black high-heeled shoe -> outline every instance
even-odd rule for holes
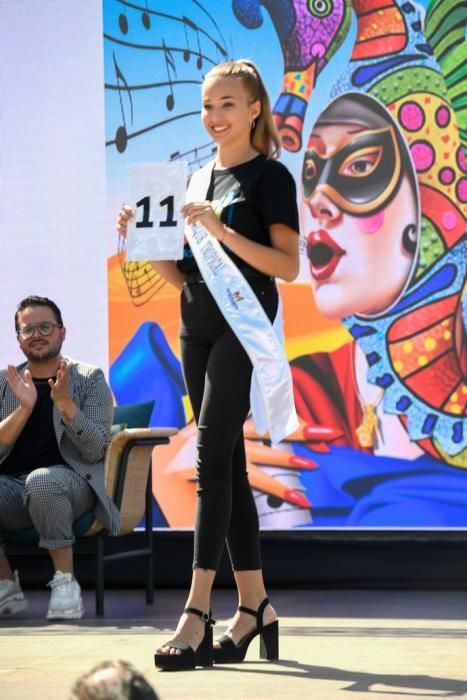
[[[154,658],[155,666],[163,670],[191,670],[198,666],[209,667],[213,665],[213,638],[212,627],[215,623],[210,611],[208,615],[195,608],[187,607],[183,612],[195,614],[204,621],[205,625],[204,635],[196,651],[188,644],[184,644],[172,639],[162,645],[168,647],[180,650],[181,654],[169,654],[155,653]]]
[[[256,629],[244,636],[237,645],[233,642],[232,638],[227,635],[223,635],[218,641],[221,647],[213,649],[214,664],[231,663],[237,663],[243,661],[250,643],[256,635],[260,635],[260,659],[277,660],[279,656],[279,624],[278,619],[267,625],[263,625],[263,614],[265,609],[269,603],[267,596],[260,605],[257,611],[251,609],[244,606],[239,606],[239,611],[250,614],[256,618]]]

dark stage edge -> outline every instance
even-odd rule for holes
[[[265,578],[268,586],[279,588],[334,588],[463,590],[467,588],[467,531],[352,531],[340,532],[323,530],[311,532],[263,531],[261,537]],[[155,555],[155,588],[186,588],[190,582],[193,539],[193,533],[185,531],[154,531]],[[51,564],[46,552],[30,545],[11,545],[8,550],[11,564],[20,571],[22,581],[26,587],[42,587],[46,577],[52,574]],[[105,588],[140,588],[144,581],[144,560],[136,559],[107,562],[105,568]],[[76,546],[76,574],[83,586],[93,586],[95,578],[93,547],[80,542]],[[105,552],[109,554],[143,546],[143,532],[136,532],[124,537],[107,538]],[[216,580],[216,587],[227,588],[234,586],[234,582],[228,558],[225,552]]]

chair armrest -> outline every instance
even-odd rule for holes
[[[123,430],[112,436],[106,451],[104,466],[105,470],[105,483],[107,492],[111,497],[120,512],[122,523],[122,533],[131,530],[139,523],[144,512],[145,504],[145,496],[152,450],[157,445],[169,443],[171,438],[179,431],[175,428],[135,428]]]
[[[178,429],[170,427],[152,427],[150,428],[125,428],[113,434],[107,448],[107,452],[111,448],[115,446],[128,443],[131,440],[139,439],[150,440],[155,440],[155,445],[159,439],[170,437],[178,433]]]

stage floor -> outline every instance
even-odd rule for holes
[[[280,662],[259,662],[257,639],[252,643],[244,663],[180,673],[157,672],[153,666],[152,653],[156,646],[170,637],[184,601],[183,591],[156,590],[154,606],[145,606],[143,591],[107,591],[105,595],[106,617],[101,619],[94,618],[94,596],[92,591],[85,591],[86,616],[78,623],[48,623],[44,620],[49,593],[45,590],[28,592],[29,608],[15,617],[0,620],[0,692],[4,700],[66,700],[74,679],[99,661],[106,659],[126,659],[144,672],[163,700],[335,700],[390,699],[467,697],[467,591],[368,591],[278,590],[270,592],[270,598],[281,617]],[[218,622],[214,634],[222,633],[235,606],[235,597],[232,591],[220,590],[213,597],[213,612]]]

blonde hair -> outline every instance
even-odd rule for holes
[[[251,144],[255,150],[270,158],[278,158],[281,150],[281,138],[273,118],[269,97],[258,69],[252,61],[245,59],[240,59],[216,65],[206,74],[205,80],[216,78],[233,78],[241,80],[250,104],[256,101],[260,101],[261,105],[260,113],[252,125],[250,138]]]

